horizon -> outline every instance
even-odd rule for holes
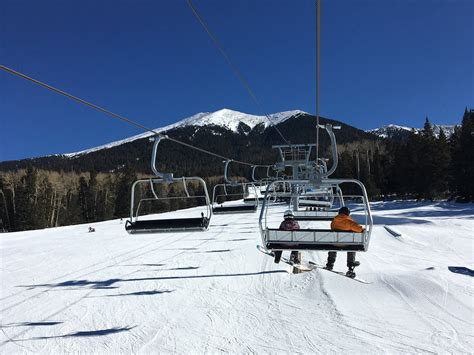
[[[152,132],[143,132],[137,134],[112,141],[107,142],[94,146],[88,147],[79,151],[55,153],[47,155],[46,156],[70,156],[79,155],[85,153],[89,153],[93,151],[108,148],[138,139],[144,138],[150,135]],[[182,118],[165,126],[151,128],[154,130],[164,132],[171,129],[176,125],[189,119],[203,114],[207,116],[222,111],[230,111],[260,118],[265,119],[265,115],[256,115],[227,108],[223,108],[212,112],[199,112],[187,117]],[[364,130],[363,131],[368,132],[387,127],[395,127],[408,130],[415,129],[422,129],[422,125],[418,127],[409,127],[391,123],[382,126]],[[294,110],[288,110],[267,114],[270,116],[281,113],[290,112],[296,112],[311,115],[311,113],[296,109]],[[460,126],[462,123],[446,124],[436,124],[431,122],[432,127],[435,126]],[[45,156],[32,156],[18,159],[12,159],[9,161],[39,158]],[[348,124],[346,123],[331,117],[320,117],[324,119],[328,119]],[[359,127],[348,125],[359,130]],[[269,123],[266,128],[271,128]],[[2,162],[6,162],[10,160],[3,160]]]
[[[0,14],[4,65],[14,69],[151,127],[163,127],[202,112],[212,112],[224,108],[253,115],[262,115],[297,109],[314,115],[315,77],[315,3],[309,0],[290,4],[278,1],[268,8],[266,1],[256,2],[246,0],[236,3],[224,3],[208,0],[194,1],[195,5],[234,63],[238,66],[262,105],[256,107],[183,1],[143,2],[119,1],[59,3],[51,0],[40,3],[7,1]],[[321,116],[340,121],[363,130],[378,128],[390,124],[420,128],[427,116],[432,124],[460,124],[465,107],[473,107],[473,53],[469,45],[473,26],[470,17],[474,3],[462,0],[436,2],[425,0],[410,3],[362,1],[356,4],[346,1],[321,1]],[[3,72],[0,76],[2,99],[0,109],[3,135],[0,161],[10,160],[80,151],[140,134],[136,129],[116,122],[98,113]]]

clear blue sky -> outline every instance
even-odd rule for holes
[[[315,2],[311,0],[244,0],[234,1],[212,0],[193,0],[195,4],[232,59],[241,69],[263,106],[263,112],[255,105],[193,16],[184,0],[126,0],[102,1],[0,0],[0,63],[15,69],[154,128],[162,126],[199,112],[228,108],[249,113],[260,114],[295,109],[315,113]],[[321,47],[321,114],[364,129],[373,128],[390,123],[421,127],[425,116],[435,123],[459,123],[465,106],[474,107],[473,43],[474,0],[322,0]],[[0,71],[0,161],[80,150],[140,133],[138,129],[131,127],[8,74]]]

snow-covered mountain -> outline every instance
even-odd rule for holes
[[[280,112],[264,116],[253,115],[224,108],[214,112],[209,112],[199,113],[181,120],[173,124],[154,129],[158,134],[176,128],[188,126],[196,126],[200,127],[205,126],[214,125],[222,127],[232,131],[237,132],[239,124],[243,123],[251,128],[261,124],[267,127],[272,124],[276,125],[290,118],[299,114],[303,114],[306,112],[299,110],[295,110]],[[104,149],[110,148],[154,135],[150,131],[121,140],[77,152],[64,154],[65,156],[72,157],[85,154]]]
[[[412,128],[393,124],[389,124],[375,129],[365,131],[367,132],[375,134],[380,137],[385,138],[406,138],[411,131],[414,130],[416,134],[423,130],[421,128]],[[443,130],[447,137],[450,137],[454,132],[456,125],[439,125],[433,124],[432,126],[435,136],[438,137],[441,128]]]

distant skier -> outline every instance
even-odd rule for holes
[[[339,209],[337,217],[336,215],[331,223],[331,230],[336,231],[345,231],[361,233],[365,229],[360,225],[352,220],[350,216],[350,210],[344,206]],[[346,274],[351,277],[355,277],[354,268],[360,265],[360,262],[355,260],[356,252],[347,252],[347,266],[349,269]],[[328,253],[328,258],[326,266],[326,269],[332,270],[337,256],[337,252],[332,251]]]
[[[89,233],[94,232],[95,232],[95,229],[91,227],[89,227]]]
[[[284,219],[281,223],[279,229],[280,230],[289,231],[298,230],[301,228],[300,227],[298,223],[294,218],[294,213],[290,210],[286,210],[284,213]],[[290,261],[297,263],[301,263],[300,256],[298,252],[299,251],[292,251],[290,257]],[[274,261],[275,263],[279,263],[281,257],[282,251],[275,251],[274,254],[275,254]]]

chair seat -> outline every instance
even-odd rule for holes
[[[368,244],[368,238],[366,232],[359,233],[334,231],[329,229],[303,229],[292,231],[285,231],[277,229],[272,229],[268,228],[264,230],[264,237],[267,249],[276,250],[316,250],[339,251],[366,251]]]
[[[235,213],[240,213],[255,212],[257,209],[257,205],[253,205],[247,204],[245,205],[225,206],[213,207],[213,212],[214,214]]]
[[[197,218],[169,219],[151,220],[147,220],[131,222],[127,220],[125,228],[128,232],[132,234],[137,233],[150,233],[161,232],[178,231],[201,230],[205,230],[208,228],[210,219],[205,217],[201,217]]]

